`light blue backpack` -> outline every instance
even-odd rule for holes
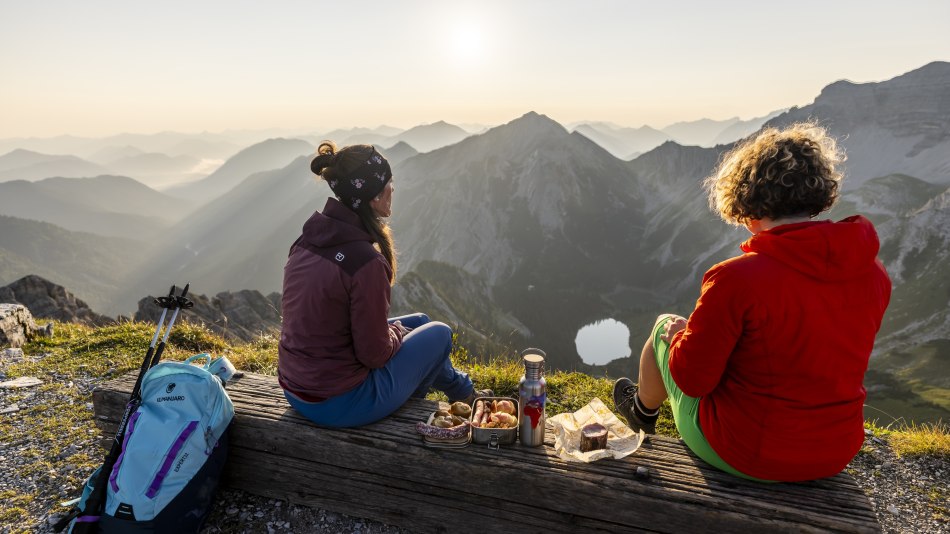
[[[213,361],[209,354],[199,354],[181,362],[163,362],[148,370],[142,381],[141,404],[130,416],[121,451],[109,476],[104,513],[99,519],[99,531],[104,532],[197,532],[207,516],[227,454],[227,430],[234,414],[234,407],[223,385],[234,369],[223,357]],[[98,471],[89,478],[80,502],[83,509]],[[206,362],[200,367],[190,363],[202,359]]]

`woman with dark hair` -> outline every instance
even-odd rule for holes
[[[392,172],[388,161],[370,145],[351,145],[338,150],[333,142],[322,142],[310,168],[327,182],[337,198],[329,198],[322,212],[315,212],[304,225],[302,234],[292,246],[285,269],[282,299],[282,330],[279,346],[278,379],[289,403],[300,413],[320,425],[334,427],[354,427],[374,422],[396,411],[409,397],[424,397],[431,387],[444,392],[450,400],[471,403],[476,394],[490,396],[489,391],[475,392],[468,375],[454,369],[449,357],[452,346],[452,331],[446,324],[431,321],[422,313],[387,320],[390,304],[390,291],[396,275],[396,255],[390,229],[383,219],[391,216],[393,188]]]
[[[688,447],[707,463],[737,476],[764,481],[801,481],[833,476],[847,465],[863,444],[863,379],[876,334],[890,298],[891,283],[877,255],[880,243],[871,222],[855,215],[838,222],[813,220],[837,201],[841,176],[834,167],[843,160],[834,140],[819,127],[806,122],[781,131],[770,128],[734,148],[724,158],[717,172],[706,180],[711,206],[729,223],[744,226],[754,235],[740,246],[744,254],[713,266],[703,277],[700,297],[689,319],[673,315],[660,315],[641,352],[638,385],[623,377],[614,384],[614,403],[633,429],[653,434],[660,404],[669,397],[677,429]]]

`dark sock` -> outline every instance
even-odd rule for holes
[[[633,404],[633,409],[636,415],[643,421],[647,423],[655,422],[657,420],[659,413],[659,408],[652,410],[647,410],[639,399],[639,395],[636,395]]]

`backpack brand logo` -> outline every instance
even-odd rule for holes
[[[179,472],[183,464],[190,454],[186,452],[182,456],[177,462],[174,470],[175,472]]]
[[[175,383],[171,383],[165,388],[166,393],[170,393],[169,394],[175,389],[176,385]]]
[[[185,401],[185,396],[181,395],[177,395],[179,396],[167,396],[159,397],[157,398],[157,402],[181,401]]]
[[[345,257],[343,253],[342,252],[338,252],[335,256],[336,261],[339,261],[337,262],[343,261]]]

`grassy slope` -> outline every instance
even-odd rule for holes
[[[30,494],[11,490],[0,492],[0,527],[29,528],[22,518],[41,516],[64,497],[58,493],[65,487],[67,497],[77,495],[85,479],[103,458],[87,452],[95,448],[85,447],[72,454],[70,445],[88,443],[98,435],[87,403],[91,402],[91,390],[78,387],[74,382],[105,380],[138,369],[155,327],[146,323],[128,322],[96,329],[72,324],[56,323],[53,338],[35,340],[23,348],[28,360],[43,355],[41,359],[10,365],[5,370],[8,379],[24,376],[36,376],[46,381],[39,390],[53,395],[36,395],[48,400],[38,402],[27,399],[35,390],[28,390],[7,399],[10,404],[22,399],[22,409],[14,416],[0,416],[0,446],[28,461],[13,476],[36,481],[37,489]],[[239,369],[271,375],[276,373],[277,341],[271,337],[263,337],[251,343],[233,346],[204,328],[180,322],[172,333],[164,359],[181,360],[197,352],[210,352],[216,355],[226,354]],[[548,373],[548,414],[578,410],[596,396],[611,406],[612,381],[582,374],[559,372]],[[469,373],[479,388],[490,387],[499,395],[515,395],[522,370],[519,362],[498,358],[482,361],[463,348],[453,354],[454,362]],[[950,435],[945,427],[933,425],[900,429],[884,429],[869,423],[869,428],[890,440],[898,454],[929,454],[950,456]],[[15,420],[41,434],[43,447],[28,448],[18,437]],[[677,436],[667,404],[662,409],[658,430],[662,435]]]

